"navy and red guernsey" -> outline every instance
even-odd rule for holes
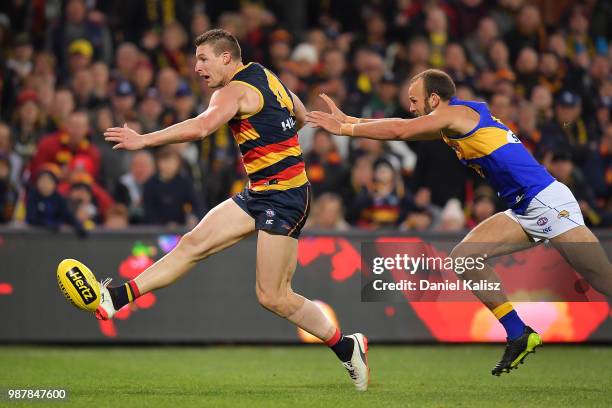
[[[234,75],[231,81],[241,83],[255,90],[260,96],[260,107],[255,113],[244,115],[237,115],[228,122],[242,155],[243,164],[250,180],[249,189],[253,191],[286,190],[302,186],[308,182],[301,150],[298,140],[293,100],[289,91],[281,82],[276,75],[258,63],[250,63],[240,68]]]

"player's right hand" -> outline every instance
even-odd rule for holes
[[[108,128],[104,134],[106,142],[112,142],[116,143],[113,147],[113,149],[137,150],[146,147],[144,136],[139,134],[126,125],[125,123],[123,127],[118,127]]]
[[[341,127],[343,123],[339,121],[336,117],[328,113],[319,111],[310,111],[306,116],[306,123],[307,123],[315,127],[319,127],[324,129],[332,134],[341,135]]]
[[[336,119],[342,123],[346,123],[347,121],[348,115],[341,111],[329,96],[328,97],[325,93],[321,93],[319,96],[322,98],[329,108],[332,116]]]

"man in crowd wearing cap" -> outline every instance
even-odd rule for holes
[[[550,152],[557,150],[563,150],[571,152],[574,162],[579,165],[584,164],[588,153],[588,146],[593,137],[593,133],[590,127],[581,117],[582,105],[582,101],[579,95],[569,90],[564,90],[557,95],[555,105],[554,116],[552,120],[542,126],[541,132],[543,136],[542,143],[544,149]]]
[[[68,52],[69,56],[68,61],[68,74],[73,75],[79,71],[87,68],[91,65],[93,53],[93,48],[90,42],[84,39],[79,39],[72,42],[68,48]]]

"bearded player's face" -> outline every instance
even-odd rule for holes
[[[231,58],[228,52],[224,52],[216,56],[212,46],[208,44],[200,44],[196,50],[196,57],[195,72],[206,81],[209,88],[219,88],[225,85],[224,80],[226,76],[226,71]]]
[[[408,90],[408,94],[410,102],[410,106],[409,109],[412,114],[416,116],[422,116],[427,114],[426,110],[425,91],[424,93],[423,81],[420,79],[411,84]]]

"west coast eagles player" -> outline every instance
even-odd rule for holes
[[[228,122],[240,149],[245,168],[250,180],[249,186],[241,193],[213,208],[194,229],[182,237],[177,247],[133,280],[117,287],[106,287],[108,283],[101,285],[101,302],[96,314],[99,319],[110,319],[118,310],[144,293],[170,285],[189,271],[198,262],[236,243],[257,230],[256,293],[261,305],[322,340],[335,352],[344,365],[358,390],[367,390],[369,378],[367,359],[367,338],[360,333],[343,336],[314,303],[292,291],[291,282],[297,259],[297,239],[308,215],[312,192],[306,175],[297,132],[304,122],[306,111],[300,99],[285,87],[273,73],[257,63],[242,64],[239,43],[230,33],[219,29],[206,32],[196,39],[196,71],[215,91],[206,110],[198,116],[153,133],[141,135],[126,126],[106,129],[105,140],[116,143],[113,148],[131,150],[202,139]]]
[[[383,140],[427,140],[442,139],[455,150],[459,159],[487,180],[509,207],[507,211],[493,215],[471,231],[451,253],[453,257],[480,256],[486,253],[489,258],[515,251],[535,241],[550,240],[572,266],[586,278],[594,288],[608,297],[612,297],[612,268],[597,239],[584,224],[579,205],[569,189],[563,184],[557,181],[533,158],[507,126],[492,116],[486,103],[460,100],[455,97],[455,86],[451,78],[444,71],[429,69],[411,78],[408,94],[411,102],[410,111],[418,117],[414,119],[359,119],[345,115],[326,95],[322,95],[332,114],[317,111],[307,114],[307,122],[321,127],[334,134]],[[498,375],[518,366],[529,353],[542,343],[539,335],[522,321],[503,292],[475,291],[475,295],[493,312],[507,331],[507,345],[502,358],[492,370],[492,375]],[[491,267],[482,270],[474,269],[462,274],[467,279],[500,282]]]

